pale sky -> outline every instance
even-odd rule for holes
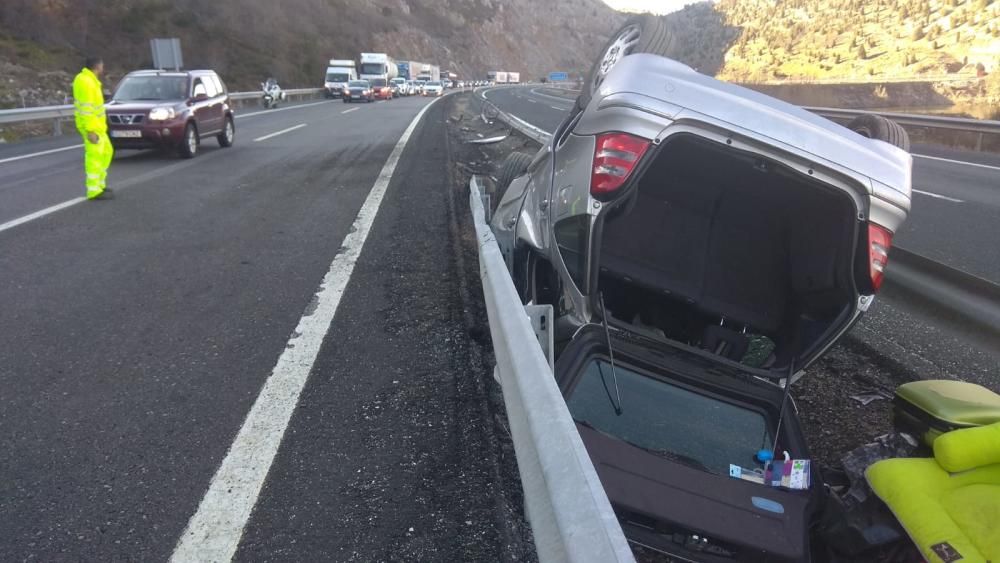
[[[698,0],[604,0],[605,3],[617,10],[635,12],[649,12],[657,14],[666,14],[681,9],[687,4],[693,3]]]

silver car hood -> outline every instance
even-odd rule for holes
[[[907,152],[887,143],[866,138],[838,124],[796,106],[734,84],[723,82],[697,72],[682,63],[656,55],[637,54],[623,58],[610,73],[592,100],[587,113],[594,114],[607,107],[626,105],[648,110],[669,119],[694,112],[731,125],[734,132],[748,132],[753,136],[770,139],[771,144],[784,146],[813,155],[816,159],[844,167],[899,192],[908,200],[911,196],[911,180],[912,158]],[[579,124],[585,128],[585,119]]]

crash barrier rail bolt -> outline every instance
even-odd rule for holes
[[[613,510],[576,428],[506,267],[500,249],[486,220],[481,188],[477,176],[470,183],[470,203],[477,237],[481,277],[496,361],[523,489],[526,515],[532,529],[536,551],[541,562],[634,562],[634,558]]]

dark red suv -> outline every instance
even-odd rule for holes
[[[159,148],[176,149],[185,159],[196,155],[201,140],[215,136],[221,147],[230,147],[236,137],[232,105],[225,85],[214,71],[200,70],[177,72],[144,70],[130,73],[121,80],[106,110],[109,128],[109,136],[115,149],[136,149]]]

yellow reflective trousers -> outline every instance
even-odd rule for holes
[[[73,80],[73,89],[75,110],[74,114],[76,126],[83,138],[87,197],[92,199],[100,195],[105,189],[107,172],[113,157],[113,148],[108,137],[103,94],[100,80],[90,69],[84,68]],[[98,137],[98,143],[92,143],[87,137],[91,132]]]

